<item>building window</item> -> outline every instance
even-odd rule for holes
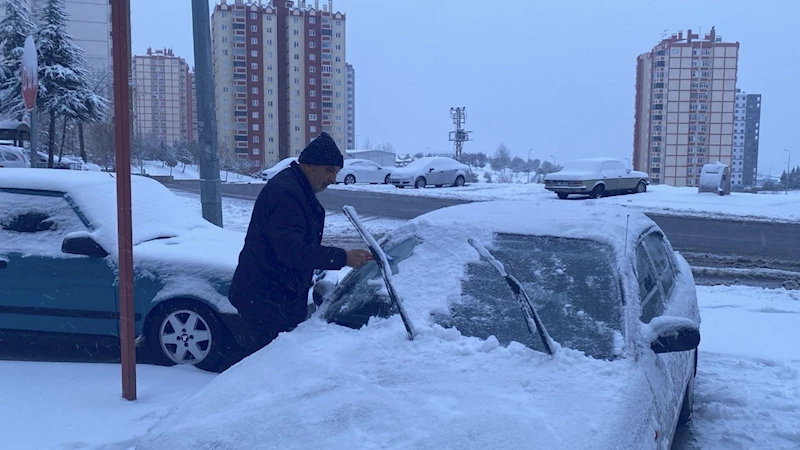
[[[297,29],[293,30],[293,35],[297,35],[295,36],[299,35],[299,30],[295,30]]]
[[[256,20],[258,17],[257,13],[253,12],[251,12],[250,17],[252,20]]]
[[[252,150],[252,154],[255,155],[259,155],[260,150],[258,149],[260,148],[253,148]]]
[[[273,53],[271,52],[266,52],[265,57],[268,59],[272,59],[273,57]]]
[[[252,142],[256,143],[260,141],[259,136],[253,136],[252,138]]]
[[[299,114],[295,114],[294,116],[295,120],[300,120],[300,116]]]
[[[252,112],[251,117],[254,119],[258,119],[259,117],[259,112]]]
[[[316,102],[310,102],[310,104],[309,105],[311,109],[315,109],[317,107]]]
[[[254,94],[258,94],[258,88],[256,87],[252,87],[251,89],[251,93]]]
[[[228,41],[227,37],[222,37],[222,41],[223,43],[227,43]]]
[[[314,48],[316,47],[316,43],[312,41],[310,42],[309,43],[309,48]]]
[[[309,80],[309,84],[312,85],[316,85],[316,79],[314,78],[310,78]]]
[[[251,81],[254,82],[258,82],[258,75],[252,75],[251,77]]]
[[[312,97],[316,97],[316,92],[318,91],[314,90],[310,90],[309,92],[309,96]]]
[[[251,32],[256,32],[258,31],[258,27],[255,25],[251,25]]]
[[[316,60],[316,55],[312,53],[310,54],[309,55],[309,60],[313,60],[312,61]]]
[[[294,93],[295,96],[299,96],[300,95],[300,91],[299,90],[295,90]]]
[[[294,42],[293,44],[294,48],[299,48],[299,44],[298,42]]]
[[[253,124],[252,125],[252,130],[255,131],[259,131],[259,124],[255,123]]]
[[[273,91],[274,92],[272,88],[269,88],[267,92],[269,96],[270,95],[273,95]]]
[[[251,44],[255,45],[258,44],[258,39],[254,37],[255,38],[251,38]]]
[[[314,24],[315,22],[315,17],[309,17],[309,22],[310,24]]]
[[[228,51],[227,49],[223,49],[223,55],[226,56],[228,55]]]
[[[252,100],[252,106],[255,106],[253,107],[259,106],[259,100]]]
[[[300,58],[299,59],[299,54],[294,54],[293,56],[295,60],[299,60]]]
[[[309,72],[314,73],[316,72],[316,67],[312,66],[309,67]]]
[[[258,55],[258,51],[256,50],[251,50],[250,54],[252,58],[253,57],[257,57]]]
[[[312,29],[307,30],[309,31],[309,36],[315,36],[315,31],[316,30]]]
[[[227,30],[228,28],[229,27],[225,24],[222,25],[222,30]]]
[[[309,127],[309,131],[312,133],[316,133],[317,129],[317,127],[312,125],[312,126]]]
[[[315,114],[309,114],[308,119],[310,121],[316,121],[317,119],[317,115]]]
[[[257,70],[258,68],[258,64],[256,63],[251,63],[251,69],[253,70]]]

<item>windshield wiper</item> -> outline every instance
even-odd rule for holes
[[[514,277],[506,272],[502,263],[495,258],[484,246],[473,239],[469,237],[468,241],[478,252],[480,256],[492,265],[507,282],[515,296],[525,317],[528,330],[532,334],[537,330],[542,343],[548,354],[553,355],[558,345],[552,338],[546,330],[528,295],[519,281]]]
[[[416,333],[413,325],[391,281],[391,269],[388,258],[372,235],[368,233],[358,217],[357,213],[353,207],[347,205],[342,208],[345,216],[349,219],[356,229],[360,236],[364,241],[369,249],[381,273],[389,295],[390,299],[397,309],[400,315],[407,332],[410,340],[413,340]]]

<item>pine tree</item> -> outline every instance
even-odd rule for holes
[[[92,92],[81,49],[73,44],[73,39],[66,31],[67,14],[63,0],[48,0],[37,16],[41,25],[36,35],[37,46],[39,57],[39,75],[41,90],[37,100],[37,106],[49,114],[48,151],[48,166],[52,167],[55,144],[55,137],[56,116],[65,121],[71,120],[84,121],[100,121],[107,111],[107,101],[101,97]]]
[[[22,120],[26,112],[23,101],[21,90],[21,73],[20,69],[24,46],[26,38],[36,30],[36,25],[31,21],[27,0],[5,0],[2,6],[6,15],[0,23],[0,111],[4,117],[14,120]]]

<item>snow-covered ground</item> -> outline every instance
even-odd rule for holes
[[[699,194],[696,188],[681,188],[663,185],[653,185],[648,187],[648,192],[641,194],[611,196],[592,201],[622,205],[647,211],[667,214],[722,218],[742,220],[764,220],[794,222],[800,221],[800,191],[790,191],[788,195],[782,193],[742,193],[736,192],[723,196],[707,193]],[[472,201],[549,199],[553,201],[588,201],[586,196],[572,196],[567,200],[559,200],[554,193],[545,190],[543,184],[509,183],[492,183],[478,182],[457,188],[451,187],[416,189],[411,188],[399,189],[389,185],[333,185],[329,189],[378,192],[396,195],[419,196],[467,200]]]
[[[144,161],[143,166],[145,174],[155,176],[167,176],[172,175],[174,180],[199,180],[199,167],[196,165],[187,165],[179,164],[175,167],[171,169],[160,161]],[[233,172],[228,172],[220,169],[220,179],[224,182],[245,182],[256,181],[254,178]],[[142,167],[136,165],[132,165],[131,170],[133,174],[142,174]]]
[[[800,356],[796,346],[800,339],[800,292],[747,287],[701,286],[698,291],[702,317],[702,337],[695,402],[695,415],[689,428],[681,430],[675,449],[795,449],[800,447]],[[129,402],[121,398],[120,369],[118,364],[63,363],[0,361],[0,423],[3,431],[1,447],[18,450],[73,449],[133,449],[138,439],[176,404],[199,390],[217,376],[190,367],[162,367],[142,365],[137,366],[138,400]]]

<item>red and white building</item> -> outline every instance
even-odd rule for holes
[[[271,166],[282,159],[298,155],[306,145],[323,131],[329,133],[343,152],[347,143],[347,100],[345,34],[345,14],[332,10],[332,1],[274,0],[269,2],[237,0],[231,2],[224,0],[212,12],[212,52],[215,88],[216,117],[220,150],[231,152],[238,158],[250,160],[254,170]]]
[[[739,42],[723,42],[712,26],[710,33],[701,37],[690,30],[685,35],[681,32],[663,40],[650,51],[639,56],[637,62],[633,164],[635,169],[649,173],[653,183],[681,186],[696,186],[703,164],[719,161],[730,166],[733,153],[735,111]]]

